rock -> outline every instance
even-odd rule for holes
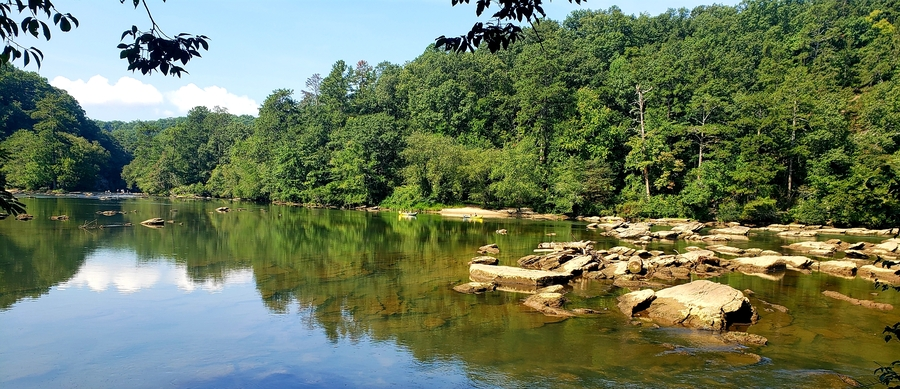
[[[524,305],[534,309],[548,316],[558,316],[569,317],[574,316],[574,314],[561,308],[565,304],[566,300],[562,294],[558,293],[538,293],[526,298]]]
[[[759,256],[780,256],[783,255],[779,252],[778,252],[771,250],[764,250],[757,255]]]
[[[845,257],[849,258],[862,259],[869,259],[869,255],[862,251],[849,249],[844,251]]]
[[[875,245],[873,249],[878,250],[889,253],[894,252],[898,250],[898,243],[900,240],[896,239],[888,239],[882,243]]]
[[[499,263],[498,259],[490,256],[479,256],[481,257],[476,257],[471,260],[468,264],[470,265],[473,264],[496,265]]]
[[[766,346],[768,339],[760,335],[745,333],[747,332],[728,331],[722,333],[720,336],[723,341],[730,343],[736,343],[745,346]]]
[[[744,250],[744,255],[751,256],[760,256],[763,251],[762,249],[756,248],[749,248]]]
[[[705,280],[699,280],[689,283],[660,290],[655,293],[655,298],[650,304],[646,311],[648,316],[661,324],[673,326],[677,325],[706,330],[723,331],[733,324],[740,323],[754,323],[759,319],[756,310],[741,292],[729,286]]]
[[[655,298],[655,292],[651,289],[646,289],[644,290],[637,291],[622,295],[617,298],[619,302],[617,306],[626,316],[631,317],[637,312],[645,310]]]
[[[565,292],[565,287],[562,285],[552,285],[536,290],[536,293],[557,293],[564,294]]]
[[[712,234],[739,235],[747,235],[751,229],[749,227],[741,226],[733,226],[726,228],[714,229],[709,232]]]
[[[55,221],[65,221],[69,220],[69,216],[65,215],[60,215],[58,216],[52,216],[51,215],[50,220]]]
[[[785,261],[781,257],[771,256],[762,256],[758,257],[743,257],[734,259],[732,263],[737,271],[744,273],[767,273],[785,270],[787,266]]]
[[[619,259],[619,255],[617,254],[610,254],[608,255],[603,257],[603,260],[606,262],[618,261]]]
[[[620,239],[634,239],[650,235],[650,231],[648,227],[631,227],[631,228],[616,230],[616,237]]]
[[[508,233],[507,229],[499,229],[495,231],[497,232],[495,233],[502,235],[507,235]]]
[[[471,281],[488,282],[495,282],[498,286],[509,285],[516,285],[534,287],[541,287],[556,284],[563,284],[568,282],[572,275],[556,272],[537,270],[532,270],[506,266],[496,266],[477,264],[472,264],[469,269]]]
[[[670,240],[672,240],[677,239],[680,233],[676,231],[672,230],[664,230],[662,231],[657,231],[652,233],[652,236],[657,239]]]
[[[165,224],[165,220],[161,218],[151,218],[153,219],[148,219],[140,223],[141,225],[150,226],[162,226]]]
[[[834,243],[811,241],[807,241],[803,242],[796,242],[784,247],[792,250],[811,253],[815,253],[816,255],[820,255],[823,253],[829,253],[825,255],[833,254],[837,249],[839,245]]]
[[[633,274],[642,274],[644,271],[644,264],[642,259],[638,256],[632,256],[627,263],[627,269],[628,273]]]
[[[469,294],[479,294],[495,290],[497,285],[487,282],[469,282],[469,283],[458,285],[452,288],[457,292]]]
[[[701,250],[697,250],[691,251],[681,254],[679,254],[676,258],[680,259],[685,262],[694,264],[705,263],[717,265],[719,264],[720,260],[713,251],[707,250]]]
[[[842,261],[834,260],[832,261],[822,261],[818,263],[817,270],[824,273],[844,277],[855,277],[858,267],[856,263],[852,261]]]
[[[706,247],[709,248],[708,249],[718,253],[723,254],[735,256],[744,254],[745,250],[735,247],[728,246],[724,245],[710,245]]]
[[[826,235],[841,235],[846,234],[847,230],[846,229],[832,228],[823,228],[819,230],[818,229],[819,234]]]
[[[589,268],[591,264],[596,264],[596,262],[592,256],[588,255],[584,255],[573,258],[562,265],[558,270],[565,273],[569,274],[574,275],[580,274],[588,268]]]
[[[28,221],[33,219],[34,218],[33,215],[32,215],[25,213],[21,213],[16,216],[16,220],[23,221]]]
[[[868,280],[877,281],[894,285],[900,285],[900,270],[877,267],[873,265],[864,265],[857,270],[857,275]]]
[[[848,302],[854,305],[858,305],[864,307],[872,309],[887,310],[892,310],[893,308],[892,304],[879,303],[867,300],[862,300],[850,297],[834,291],[823,291],[822,294],[828,297]]]
[[[816,262],[806,257],[802,256],[780,256],[779,258],[785,262],[788,268],[793,269],[808,269]]]
[[[697,222],[690,222],[684,224],[676,225],[671,230],[679,233],[688,232],[698,232],[704,228],[705,224]]]
[[[865,249],[866,245],[865,242],[859,242],[851,244],[850,244],[845,248],[848,250],[861,250]]]
[[[228,207],[219,207],[215,209],[215,211],[221,213],[225,213],[230,212],[230,208]]]
[[[805,238],[809,238],[814,237],[818,235],[818,231],[798,230],[790,230],[777,233],[777,236],[782,237]]]
[[[500,251],[497,245],[495,244],[490,244],[488,245],[480,246],[477,252],[481,254],[498,254]]]

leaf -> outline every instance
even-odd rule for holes
[[[51,36],[49,26],[45,23],[42,22],[41,24],[43,28],[43,34],[46,40],[50,40]]]
[[[70,31],[72,26],[68,20],[69,19],[63,18],[60,23],[60,27],[61,31],[65,32],[69,32]]]
[[[30,60],[29,52],[26,50],[24,54],[24,66],[26,66],[29,64]]]

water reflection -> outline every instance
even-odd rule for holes
[[[850,296],[897,304],[894,294],[873,295],[871,282],[792,272],[765,278],[729,273],[716,281],[754,291],[753,304],[763,308],[765,302],[786,306],[790,312],[763,311],[761,321],[750,331],[769,337],[771,345],[745,353],[718,349],[698,340],[707,334],[636,327],[615,310],[616,296],[626,291],[603,282],[582,280],[572,284],[570,308],[592,308],[605,313],[563,321],[535,313],[521,306],[522,294],[499,292],[476,296],[456,294],[451,287],[468,279],[466,263],[481,244],[496,243],[501,247],[500,263],[509,266],[543,241],[593,239],[603,248],[621,243],[599,236],[578,223],[499,220],[470,223],[421,214],[416,220],[400,220],[396,215],[247,205],[245,211],[214,213],[217,202],[124,200],[104,203],[82,199],[28,199],[29,211],[37,215],[33,222],[0,222],[0,310],[0,361],[0,384],[4,387],[52,387],[56,376],[86,387],[234,387],[251,386],[624,387],[694,386],[793,387],[830,386],[823,372],[838,372],[864,378],[874,369],[873,361],[890,361],[893,355],[876,334],[896,316],[826,299],[820,291],[834,290]],[[100,217],[107,222],[132,222],[160,216],[173,221],[160,229],[140,228],[82,231],[79,222]],[[766,235],[752,246],[777,249],[784,242]],[[64,212],[74,218],[68,223],[51,222],[42,216]],[[125,211],[109,217],[95,215],[105,209]],[[684,241],[661,248],[683,250]],[[510,235],[494,234],[503,227]]]
[[[119,293],[128,294],[151,288],[172,285],[185,292],[199,290],[211,292],[220,292],[229,284],[253,284],[253,273],[251,269],[226,270],[220,277],[197,280],[189,277],[187,267],[182,264],[172,264],[173,261],[162,258],[156,261],[146,262],[139,262],[135,253],[131,251],[101,249],[90,256],[72,278],[58,285],[57,289],[64,290],[72,287],[79,288],[86,287],[97,292],[103,292],[112,287]]]

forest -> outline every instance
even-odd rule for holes
[[[530,38],[496,52],[452,53],[432,46],[406,64],[336,61],[329,74],[308,76],[303,91],[275,90],[264,101],[257,117],[235,116],[222,109],[195,108],[185,117],[146,122],[103,122],[87,119],[75,100],[35,74],[7,67],[0,70],[0,187],[58,191],[127,188],[156,195],[195,195],[340,207],[375,205],[407,209],[424,209],[457,204],[473,204],[491,208],[512,207],[572,215],[618,215],[631,218],[674,217],[753,223],[782,221],[876,227],[895,226],[900,217],[900,74],[900,5],[889,0],[747,0],[736,6],[715,5],[673,10],[659,15],[626,15],[617,8],[573,11],[562,23],[546,20],[525,31]]]

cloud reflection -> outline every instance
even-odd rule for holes
[[[190,278],[184,265],[173,263],[162,258],[154,261],[138,261],[134,252],[125,250],[99,250],[88,257],[76,275],[69,280],[58,285],[57,289],[78,288],[88,288],[97,292],[103,292],[113,288],[121,294],[130,294],[145,289],[173,286],[188,293],[198,290],[210,292],[223,291],[226,285],[232,285],[252,283],[253,279],[252,271],[248,269],[226,271],[221,278],[201,280],[194,280]]]

